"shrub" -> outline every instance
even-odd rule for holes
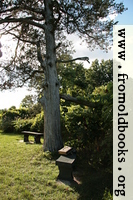
[[[30,116],[29,109],[25,108],[20,108],[19,110],[18,108],[19,115],[21,119],[28,119]]]
[[[8,109],[10,110],[4,110],[2,116],[2,130],[5,132],[13,132],[14,130],[13,121],[19,117],[19,112],[16,110],[12,110]]]
[[[13,125],[15,133],[16,132],[20,132],[25,130],[30,131],[31,131],[31,127],[34,121],[34,119],[24,119],[18,118],[17,120],[13,121]]]
[[[43,111],[39,114],[37,114],[33,121],[33,123],[31,127],[31,129],[32,131],[43,132],[44,128],[44,112]]]
[[[30,131],[43,132],[44,128],[44,115],[43,110],[41,113],[36,115],[37,116],[31,119],[22,119],[20,118],[16,120],[12,123],[14,123],[14,128],[16,132],[20,132],[24,130]]]
[[[23,130],[31,130],[31,126],[33,125],[32,130],[37,131],[42,131],[43,129],[43,119],[42,119],[44,115],[40,114],[36,115],[38,116],[33,118],[33,115],[34,117],[32,110],[27,108],[23,108],[17,109],[13,106],[7,110],[2,110],[2,112],[0,114],[0,129],[2,129],[4,133],[5,132],[21,132]],[[38,113],[38,110],[36,109],[37,110],[36,112]],[[41,116],[41,120],[40,118]],[[40,110],[40,107],[39,108]],[[35,115],[35,112],[34,113]]]
[[[99,106],[100,107],[94,108],[88,107],[74,106],[66,107],[66,109],[65,110],[62,106],[61,112],[62,116],[61,119],[63,130],[63,137],[65,133],[65,138],[68,142],[69,140],[69,145],[73,145],[77,148],[82,151],[84,150],[89,152],[91,163],[97,167],[101,166],[101,165],[109,169],[107,170],[112,171],[113,153],[113,148],[112,144],[113,140],[113,135],[112,130],[113,126],[112,122],[113,116],[113,101],[112,91],[113,87],[112,83],[110,83],[106,86],[104,86],[96,88],[95,87],[94,94],[99,102],[102,99],[104,99]],[[92,101],[95,99],[91,99]]]

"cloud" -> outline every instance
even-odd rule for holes
[[[118,15],[116,12],[112,14],[107,15],[109,16],[108,17],[102,18],[99,20],[102,22],[109,20],[114,20]]]
[[[70,35],[72,36],[68,36],[68,39],[72,41],[74,45],[74,48],[76,52],[73,55],[74,58],[79,57],[85,57],[83,56],[89,57],[90,63],[89,65],[86,61],[82,62],[84,63],[84,67],[87,68],[89,68],[91,65],[92,61],[95,61],[93,60],[98,59],[100,62],[103,58],[104,60],[113,59],[113,53],[112,49],[108,51],[108,53],[105,52],[99,49],[95,49],[94,51],[90,51],[88,47],[87,49],[87,45],[86,43],[81,41],[77,35]],[[79,62],[78,60],[77,62]]]
[[[20,88],[18,89],[17,89],[13,91],[9,91],[9,90],[1,92],[0,93],[1,98],[0,99],[0,109],[9,108],[12,106],[16,106],[18,109],[23,98],[27,95],[32,94],[30,93],[34,94],[34,93],[29,91],[25,88]]]

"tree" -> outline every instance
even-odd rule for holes
[[[20,107],[27,108],[32,108],[33,106],[36,102],[36,96],[30,95],[26,95],[22,101],[21,100],[21,104]]]
[[[39,0],[35,1],[31,0],[23,0],[25,1],[17,0],[13,1],[9,0],[7,1],[2,1],[0,5],[0,21],[2,34],[11,34],[17,41],[16,50],[13,58],[11,62],[1,68],[1,88],[5,89],[18,86],[20,87],[33,77],[39,78],[40,74],[44,74],[42,86],[44,90],[44,95],[41,100],[44,110],[45,119],[44,120],[44,150],[56,151],[63,146],[61,135],[60,122],[60,108],[59,104],[60,100],[59,93],[59,81],[58,79],[56,65],[59,61],[56,54],[57,50],[62,46],[62,42],[60,40],[60,35],[66,32],[69,34],[76,33],[87,42],[89,48],[95,48],[96,45],[103,49],[107,49],[112,35],[112,29],[114,21],[109,18],[109,14],[122,13],[125,9],[122,3],[118,4],[113,0],[109,0],[105,1],[101,0],[86,1],[82,0]],[[28,57],[25,56],[25,52],[33,56],[32,60]],[[31,47],[34,47],[35,52],[31,52]],[[82,59],[89,60],[86,57]]]
[[[104,85],[107,85],[108,82],[113,81],[113,60],[105,60],[107,61],[102,60],[100,64],[97,59],[94,62],[93,60],[91,67],[87,70],[86,74],[87,74],[86,76],[88,88],[88,91],[85,91],[91,93],[95,88],[96,87]]]
[[[27,109],[30,117],[34,117],[39,113],[41,112],[42,108],[41,109],[41,105],[37,100],[37,95],[26,95],[22,101],[21,102],[20,106],[20,110],[23,109],[21,110],[26,109]]]

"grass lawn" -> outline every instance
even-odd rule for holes
[[[32,144],[26,144],[22,142],[23,138],[23,135],[11,134],[4,134],[0,131],[0,199],[3,200],[66,200],[64,199],[73,200],[102,200],[105,188],[109,188],[109,190],[112,190],[112,174],[105,173],[105,171],[103,170],[98,171],[92,168],[85,162],[77,162],[76,173],[81,180],[81,184],[73,183],[71,185],[59,183],[57,179],[59,173],[58,168],[55,164],[56,157],[47,152],[43,153],[42,145]],[[34,140],[32,137],[30,139]],[[104,200],[107,198],[105,196]],[[106,199],[109,200],[109,198]]]

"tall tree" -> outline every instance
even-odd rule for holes
[[[59,84],[56,67],[56,63],[59,62],[56,53],[57,49],[61,47],[62,43],[60,40],[60,34],[66,32],[69,34],[75,33],[85,40],[91,49],[97,45],[103,49],[107,49],[112,35],[112,28],[114,21],[109,18],[110,15],[116,13],[121,13],[125,10],[122,3],[118,4],[113,0],[86,0],[22,0],[10,0],[6,1],[1,1],[0,6],[0,21],[2,34],[11,34],[17,41],[16,50],[13,58],[11,62],[1,68],[1,88],[5,89],[15,86],[21,86],[34,76],[38,77],[40,73],[44,75],[43,85],[44,95],[41,101],[44,108],[45,117],[44,120],[44,150],[56,151],[63,146],[60,127]],[[29,55],[33,54],[33,60],[25,56],[25,51],[29,51]],[[35,46],[35,52],[31,52],[31,46]]]

